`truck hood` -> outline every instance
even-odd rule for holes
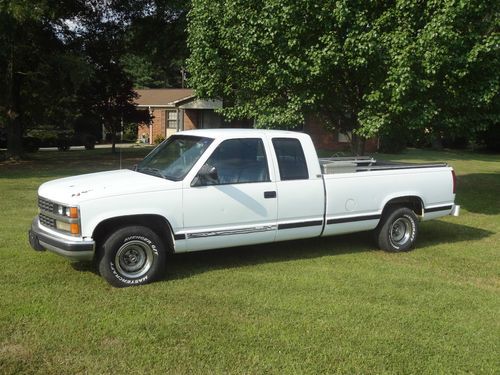
[[[61,203],[76,205],[83,201],[102,198],[110,196],[114,196],[163,190],[170,190],[180,187],[181,183],[168,180],[125,169],[81,175],[58,179],[47,182],[43,184],[39,187],[38,194],[45,198]]]

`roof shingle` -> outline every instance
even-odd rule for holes
[[[139,106],[174,106],[173,102],[194,96],[194,90],[190,89],[135,89],[139,97],[135,100]]]

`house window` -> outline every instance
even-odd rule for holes
[[[176,110],[167,110],[167,117],[166,115],[167,123],[167,127],[172,129],[177,129],[177,123],[178,115]]]

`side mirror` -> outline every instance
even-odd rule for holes
[[[208,164],[204,164],[201,168],[196,176],[193,180],[191,184],[192,187],[199,186],[213,185],[218,184],[218,175],[216,167],[212,166]]]

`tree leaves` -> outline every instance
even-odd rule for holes
[[[250,2],[194,0],[189,17],[189,46],[192,53],[188,62],[191,75],[190,83],[200,97],[217,97],[225,99],[223,113],[232,118],[247,117],[256,119],[259,126],[272,127],[294,127],[301,124],[308,113],[318,115],[342,130],[355,129],[355,133],[367,137],[375,135],[380,131],[401,131],[402,136],[412,131],[431,133],[470,134],[488,122],[499,120],[498,96],[499,48],[498,30],[499,10],[498,1],[470,1],[416,2],[407,0],[392,2],[341,2],[335,1],[313,2],[297,0],[271,0]]]

